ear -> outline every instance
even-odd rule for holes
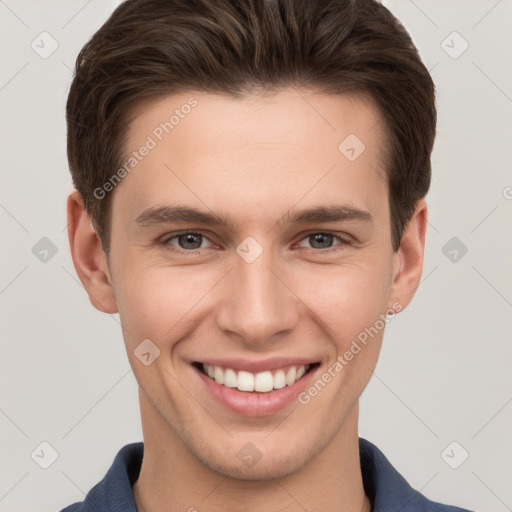
[[[96,309],[109,314],[118,312],[110,271],[108,267],[107,259],[99,238],[94,229],[86,211],[82,197],[78,191],[74,191],[68,196],[67,206],[68,235],[71,253],[75,269],[89,296],[89,300]]]
[[[390,303],[388,307],[393,308],[392,304],[400,303],[401,309],[405,309],[411,301],[419,285],[423,268],[424,251],[427,226],[427,204],[424,198],[417,202],[415,210],[405,227],[402,237],[399,249],[394,255],[395,259],[390,297]]]

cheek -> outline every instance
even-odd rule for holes
[[[219,294],[218,282],[224,274],[225,270],[194,266],[168,267],[130,260],[136,258],[126,258],[122,263],[122,270],[116,283],[116,298],[127,348],[130,352],[145,339],[150,339],[163,351],[169,351],[179,340],[195,329],[190,322],[199,321],[207,312],[215,309],[214,299],[208,297],[209,290]],[[312,266],[306,272],[303,268],[288,272],[283,277],[295,294],[293,300],[300,299],[323,325],[325,332],[323,338],[329,338],[337,343],[337,352],[344,352],[353,340],[366,328],[372,326],[386,308],[389,291],[388,275],[385,258],[376,258],[367,256],[356,261],[346,261],[338,265],[324,265]],[[294,307],[290,301],[286,307]]]
[[[143,339],[149,338],[163,350],[170,347],[164,346],[179,338],[186,322],[187,314],[192,314],[193,309],[200,301],[210,287],[208,280],[200,279],[198,275],[193,276],[183,270],[167,268],[139,268],[135,271],[126,273],[120,290],[118,304],[120,317],[124,330],[125,341],[128,347],[138,343]]]
[[[342,349],[354,339],[366,328],[373,326],[387,307],[390,285],[385,266],[373,263],[367,263],[349,264],[338,267],[332,267],[323,272],[312,273],[307,280],[303,279],[299,288],[301,297],[308,297],[305,301],[310,308],[329,330],[330,335],[335,338]]]
[[[197,335],[198,329],[203,328],[210,319],[217,305],[220,284],[229,269],[224,267],[172,266],[152,261],[144,261],[136,258],[129,264],[126,258],[116,294],[126,348],[129,357],[134,361],[134,351],[144,339],[149,339],[159,348],[161,356],[156,361],[155,367],[165,367],[169,365],[169,359],[179,355],[179,349],[190,336]]]

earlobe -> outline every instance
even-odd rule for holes
[[[67,206],[68,235],[71,253],[75,269],[89,296],[90,301],[95,308],[103,312],[111,314],[118,312],[112,281],[105,254],[99,238],[92,225],[85,209],[83,199],[78,191],[74,191],[68,196]]]
[[[391,302],[399,302],[402,309],[405,309],[412,299],[420,283],[423,267],[424,252],[427,223],[427,204],[425,199],[420,199],[417,204],[414,212],[406,226],[403,233],[399,249],[395,255],[395,260],[390,297]]]

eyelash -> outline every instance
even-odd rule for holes
[[[213,243],[205,234],[195,231],[181,231],[166,237],[158,242],[158,243],[163,249],[168,251],[192,256],[194,255],[201,254],[206,249],[194,249],[188,250],[179,248],[179,249],[172,247],[169,242],[174,239],[178,238],[180,236],[189,234],[198,235],[208,240]],[[344,247],[352,245],[352,241],[337,234],[329,231],[312,231],[305,234],[300,240],[301,241],[313,235],[317,234],[328,235],[338,239],[340,243],[336,246],[323,249],[319,249],[311,247],[304,248],[309,252],[320,253],[322,254],[335,252],[343,249]]]

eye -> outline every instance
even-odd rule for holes
[[[329,232],[314,232],[307,235],[302,239],[307,241],[311,244],[311,248],[315,249],[324,250],[328,250],[332,248],[334,240],[336,239],[340,241],[339,246],[343,246],[350,245],[350,240],[339,236]]]
[[[159,243],[164,249],[175,252],[188,253],[200,253],[202,249],[212,248],[214,245],[212,241],[202,233],[190,231],[185,231],[164,237]],[[311,232],[301,239],[301,241],[298,245],[307,249],[311,249],[315,252],[332,252],[350,245],[351,241],[347,236],[346,238],[329,232]],[[311,245],[308,247],[304,245],[304,240]],[[335,240],[339,241],[335,245]]]
[[[165,238],[159,243],[169,250],[183,251],[190,252],[205,248],[202,244],[205,240],[209,241],[209,239],[204,235],[200,233],[187,231],[173,235]]]

